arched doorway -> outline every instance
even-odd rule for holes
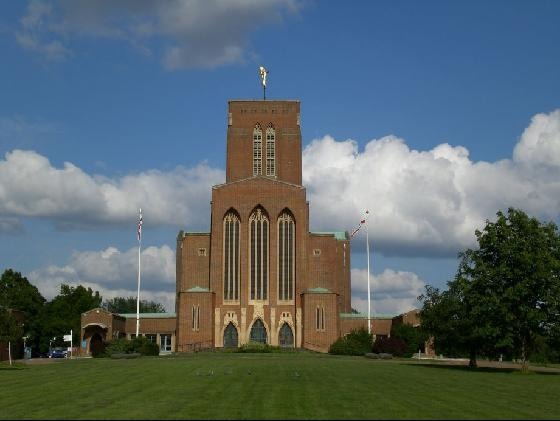
[[[225,348],[236,347],[238,346],[238,334],[237,330],[234,325],[230,322],[224,331],[224,336],[223,340],[224,346]]]
[[[267,342],[267,334],[266,329],[262,321],[263,320],[257,319],[254,323],[251,329],[250,334],[250,341],[253,342],[263,343],[266,344]]]
[[[294,339],[292,330],[290,326],[286,323],[284,323],[281,328],[279,334],[279,345],[282,347],[293,347],[294,345]]]
[[[105,347],[105,345],[101,336],[99,333],[95,333],[91,336],[90,343],[90,352],[92,356],[96,356],[100,354],[104,351]]]

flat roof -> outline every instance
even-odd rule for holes
[[[228,100],[228,103],[235,102],[293,102],[298,103],[302,102],[300,100],[286,99],[264,99],[266,100],[260,99],[231,99],[233,100]]]
[[[347,232],[345,231],[324,231],[320,232],[314,231],[316,232],[310,232],[311,235],[333,235],[338,240],[347,240]]]
[[[339,313],[339,316],[342,318],[368,319],[368,315],[367,314],[359,313]],[[372,314],[370,318],[373,319],[391,319],[399,315],[400,314],[392,313],[378,313],[376,314]]]

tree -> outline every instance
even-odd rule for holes
[[[544,224],[517,209],[509,208],[507,215],[498,211],[496,223],[487,221],[483,231],[475,230],[479,247],[475,250],[469,249],[459,254],[460,262],[455,279],[448,283],[449,289],[443,292],[428,286],[425,294],[419,297],[424,303],[421,318],[424,329],[433,336],[436,349],[446,348],[461,352],[468,351],[472,365],[476,365],[476,354],[481,353],[494,356],[502,352],[520,356],[522,360],[522,370],[527,372],[529,356],[535,351],[536,340],[540,337],[547,338],[557,336],[560,329],[560,236],[554,223]]]
[[[487,221],[484,230],[475,232],[479,246],[478,250],[468,250],[461,254],[458,277],[467,282],[479,301],[476,306],[482,313],[486,313],[493,328],[500,331],[498,347],[512,348],[515,354],[521,356],[523,371],[527,371],[528,359],[533,351],[536,338],[540,335],[547,337],[557,330],[560,323],[560,237],[557,226],[553,223],[542,223],[517,209],[509,208],[506,215],[500,211],[494,223]]]
[[[9,309],[19,310],[25,312],[25,319],[23,328],[25,333],[30,337],[29,345],[35,347],[39,344],[41,333],[39,326],[39,316],[45,303],[45,299],[40,293],[36,287],[29,282],[27,278],[22,276],[20,272],[17,272],[11,269],[6,269],[2,274],[0,278],[0,304]]]
[[[422,329],[433,338],[435,348],[438,352],[457,357],[469,356],[469,366],[473,368],[477,366],[477,356],[485,349],[491,335],[488,321],[482,313],[474,308],[477,301],[470,295],[471,291],[467,288],[467,284],[461,279],[456,278],[455,280],[448,282],[448,290],[440,292],[437,288],[427,285],[425,293],[418,298],[424,303],[420,314]]]
[[[116,297],[109,300],[105,300],[102,307],[111,312],[120,314],[129,313],[136,313],[137,307],[137,301],[136,297],[130,297],[126,298],[122,297]],[[140,300],[139,307],[141,313],[165,313],[165,307],[160,303],[152,301]]]
[[[60,293],[51,301],[46,304],[41,315],[41,325],[42,333],[41,340],[41,350],[48,350],[49,339],[56,338],[55,346],[63,345],[62,336],[73,331],[73,340],[75,344],[80,338],[81,327],[80,322],[82,313],[93,308],[100,306],[102,301],[98,291],[94,291],[90,288],[86,288],[80,285],[73,287],[68,285],[62,284],[60,288]]]
[[[8,349],[9,357],[10,361],[10,365],[12,364],[11,349],[12,343],[17,342],[22,337],[23,331],[21,325],[11,313],[7,308],[0,306],[0,343],[7,345]]]

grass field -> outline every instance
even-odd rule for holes
[[[396,418],[463,419],[514,418],[529,419],[560,419],[560,375],[532,373],[524,375],[514,371],[476,370],[438,365],[427,366],[405,361],[382,361],[356,357],[342,357],[298,352],[292,353],[262,354],[200,353],[187,355],[120,360],[108,359],[63,360],[16,369],[0,369],[0,417],[6,419],[37,418],[106,418],[162,419],[166,418],[273,419],[381,419]]]

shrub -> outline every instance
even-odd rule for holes
[[[251,342],[244,344],[238,348],[237,348],[235,352],[244,353],[262,353],[281,352],[281,347],[271,346],[265,343],[254,342]]]
[[[151,342],[144,337],[139,337],[131,340],[124,338],[115,339],[108,343],[103,354],[97,356],[102,357],[111,357],[118,354],[139,354],[145,356],[155,356],[159,355],[159,348],[157,344]]]
[[[353,330],[345,336],[340,338],[329,347],[329,353],[337,355],[363,355],[371,351],[372,341],[372,335],[367,332],[367,329],[363,328]]]
[[[418,350],[424,351],[425,347],[425,341],[427,340],[427,336],[420,327],[414,327],[410,325],[406,324],[401,324],[394,327],[391,331],[391,337],[399,338],[403,340],[405,344],[405,350],[402,356],[409,357],[418,352]]]
[[[374,353],[383,354],[391,354],[395,356],[399,357],[403,356],[406,351],[406,345],[404,341],[400,338],[394,337],[378,337],[374,343],[372,349]]]

